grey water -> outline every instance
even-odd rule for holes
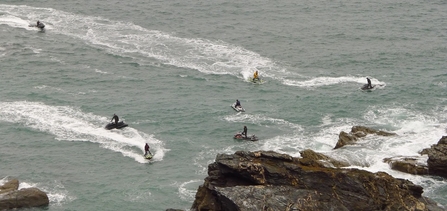
[[[30,210],[164,210],[168,208],[189,209],[193,202],[196,191],[207,175],[207,167],[219,153],[233,153],[239,150],[271,150],[300,157],[299,150],[310,149],[350,163],[353,167],[373,172],[384,171],[397,178],[405,178],[425,188],[423,195],[436,201],[441,206],[447,206],[447,180],[438,177],[410,175],[392,170],[382,159],[395,156],[418,156],[419,151],[430,146],[446,135],[447,119],[447,3],[443,1],[366,2],[362,1],[169,1],[88,1],[84,0],[62,1],[2,0],[0,7],[0,183],[10,177],[19,178],[22,187],[36,187],[47,192],[50,198],[50,207]],[[367,136],[356,145],[333,150],[341,131],[349,131],[356,124],[396,133],[396,137]],[[259,142],[243,142],[231,138],[245,126],[259,138]],[[114,113],[130,125],[122,130],[104,130]],[[145,142],[149,144],[155,156],[150,161],[143,158]],[[237,113],[230,106],[238,98],[247,112]],[[256,69],[264,84],[254,84],[248,81]],[[369,92],[360,89],[366,82],[366,77],[370,77],[375,89]],[[46,25],[44,32],[29,26],[38,20]]]

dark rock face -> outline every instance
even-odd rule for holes
[[[308,149],[300,152],[302,159],[300,159],[301,164],[302,163],[306,163],[307,166],[326,167],[348,167],[350,163],[338,161],[327,156],[323,154],[315,152],[312,150]]]
[[[445,177],[447,178],[447,136],[443,136],[438,142],[436,145],[431,146],[431,148],[425,149],[422,152],[422,154],[427,154],[429,158],[428,158],[427,162],[429,170],[429,174],[434,175]]]
[[[14,179],[6,183],[2,186],[0,186],[0,210],[3,210],[19,208],[32,207],[45,206],[49,204],[49,200],[47,194],[36,188],[26,188],[18,190],[18,180]]]
[[[407,180],[397,179],[383,172],[373,173],[356,169],[344,169],[323,167],[316,162],[312,162],[309,158],[303,159],[295,158],[285,154],[281,154],[270,151],[260,151],[254,152],[238,151],[234,155],[218,154],[215,162],[208,166],[208,176],[198,190],[191,210],[211,210],[215,211],[238,210],[242,211],[248,210],[350,210],[376,211],[381,210],[443,210],[430,200],[422,196],[422,187],[418,186]]]
[[[339,139],[334,149],[337,149],[346,145],[351,145],[355,143],[358,140],[357,137],[351,134],[347,133],[343,131],[339,133]]]
[[[382,136],[392,136],[397,134],[393,133],[377,130],[362,126],[353,126],[350,133],[347,133],[343,131],[339,133],[339,139],[335,147],[333,148],[335,149],[348,145],[354,144],[358,139],[359,138],[364,137],[369,134],[374,134]]]
[[[389,164],[392,170],[393,169],[399,171],[416,175],[425,175],[429,174],[428,166],[426,165],[423,157],[393,157],[391,158],[385,158],[383,161]]]
[[[377,130],[362,126],[355,126],[351,128],[351,133],[356,135],[358,137],[363,137],[367,135],[368,134],[374,134],[382,136],[393,136],[397,134],[393,133]]]

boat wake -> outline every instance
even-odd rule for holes
[[[144,153],[144,143],[148,142],[155,155],[152,160],[158,161],[163,159],[164,155],[167,150],[163,147],[163,142],[153,137],[153,135],[149,135],[130,127],[120,130],[109,131],[104,129],[104,125],[110,120],[107,118],[94,115],[90,113],[85,113],[78,109],[67,106],[52,106],[37,102],[17,101],[19,102],[0,102],[1,111],[0,112],[0,120],[17,124],[42,132],[54,135],[57,140],[85,142],[97,143],[102,147],[116,152],[120,152],[123,156],[131,158],[138,162],[143,163],[149,162],[141,155]]]

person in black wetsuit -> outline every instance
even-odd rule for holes
[[[111,121],[115,120],[115,124],[117,125],[119,121],[119,117],[115,114],[114,114]]]
[[[241,106],[240,102],[237,98],[235,106],[237,109],[237,107],[241,107]]]
[[[38,20],[36,24],[36,27],[42,29],[46,26],[41,22]]]
[[[366,80],[367,79],[368,86],[366,87],[369,89],[373,88],[371,82],[371,81],[367,76]]]
[[[247,137],[247,128],[245,125],[242,133],[242,135],[244,135],[246,139]]]
[[[145,148],[145,152],[144,156],[145,156],[149,153],[150,155],[151,153],[149,150],[150,148],[148,144],[146,142]]]

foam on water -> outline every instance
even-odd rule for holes
[[[347,37],[340,40],[326,35],[339,33],[329,28],[344,29],[337,26],[336,18],[331,20],[332,27],[319,27],[321,23],[315,25],[324,31],[307,28],[310,33],[297,40],[301,35],[290,35],[300,48],[296,51],[284,51],[287,56],[290,52],[300,60],[276,61],[237,45],[218,40],[210,40],[198,38],[182,38],[169,33],[153,30],[130,23],[106,19],[101,17],[70,13],[54,9],[0,4],[0,24],[2,28],[9,27],[18,29],[12,31],[38,30],[28,25],[38,19],[46,25],[45,39],[51,40],[53,35],[62,35],[98,49],[100,54],[105,52],[132,59],[128,63],[161,67],[156,69],[167,69],[165,65],[179,67],[175,70],[188,72],[192,69],[205,74],[230,75],[236,78],[246,80],[253,75],[254,70],[260,70],[260,77],[274,80],[287,86],[302,89],[317,89],[321,87],[348,84],[366,84],[366,76],[358,75],[352,67],[377,69],[384,68],[397,74],[406,67],[420,68],[407,60],[418,60],[419,53],[416,46],[430,44],[416,33],[419,27],[394,30],[393,22],[401,22],[402,18],[409,23],[414,21],[405,16],[388,21],[383,30],[397,33],[396,35],[384,36],[385,46],[374,46],[382,41],[373,40],[376,32],[370,21],[366,22],[368,30],[360,30],[367,35],[360,33],[350,35],[341,33],[335,37]],[[228,122],[255,124],[260,127],[283,130],[280,135],[255,142],[234,141],[220,148],[205,144],[195,155],[193,159],[194,169],[201,178],[207,175],[207,164],[213,162],[216,154],[223,153],[231,154],[238,150],[273,150],[300,157],[300,150],[311,149],[350,163],[354,167],[374,172],[384,171],[398,178],[406,178],[424,187],[424,194],[435,191],[444,191],[433,195],[445,196],[445,190],[438,190],[439,187],[446,187],[446,182],[427,177],[411,175],[391,170],[387,163],[382,162],[383,158],[395,156],[418,156],[418,151],[435,143],[446,133],[447,106],[441,107],[447,100],[439,95],[439,112],[424,111],[418,112],[413,110],[410,105],[387,105],[371,106],[363,116],[347,118],[335,118],[330,114],[323,114],[321,125],[307,127],[287,120],[258,114],[242,113],[221,117]],[[166,151],[163,141],[130,127],[120,130],[107,131],[102,128],[109,118],[83,112],[79,109],[68,106],[52,106],[37,102],[0,102],[0,120],[30,128],[37,131],[54,135],[57,140],[68,141],[93,142],[106,149],[118,152],[139,162],[148,162],[142,158],[144,142],[148,142],[156,152],[154,160],[162,160]],[[354,125],[365,125],[373,128],[397,133],[397,136],[389,137],[370,135],[360,139],[356,144],[333,150],[341,131],[349,132]],[[199,180],[177,181],[179,198],[191,202]],[[298,68],[292,70],[277,64],[277,62],[290,63],[294,67],[303,65],[329,67],[321,70],[319,76],[303,76]],[[52,202],[66,202],[69,194],[55,183],[57,188],[48,188]],[[126,201],[143,201],[152,196],[148,193],[125,191]],[[328,76],[326,71],[338,63],[346,63],[347,70],[336,76]],[[35,89],[49,90],[71,94],[67,89],[59,89],[53,86],[40,83]],[[344,5],[347,10],[337,14],[349,15],[339,22],[345,27],[350,15],[349,10],[354,8]],[[274,41],[275,46],[289,39],[278,39],[284,34],[266,37]],[[446,83],[442,81],[442,73],[432,85],[445,89]],[[69,59],[50,57],[52,61],[65,65],[70,65]],[[359,43],[356,39],[366,44],[358,48],[368,54],[349,50],[354,45]],[[386,83],[370,76],[373,84],[384,89]],[[439,39],[439,34],[431,35],[431,29],[424,30],[422,34],[427,34],[432,41]],[[46,54],[45,50],[24,46],[35,54]],[[266,47],[257,47],[267,55],[276,55]],[[438,48],[426,48],[424,52],[444,52]],[[104,75],[109,74],[106,70],[91,68],[97,73]],[[315,57],[326,57],[318,59],[307,57],[299,52],[306,52]],[[5,48],[0,47],[0,57],[7,55]],[[325,19],[326,10],[322,10],[317,16]],[[344,39],[350,42],[338,45],[332,44]],[[277,83],[270,83],[270,87],[282,90],[283,86],[274,87]],[[246,44],[248,48],[260,44],[255,42]],[[378,71],[377,75],[387,76],[388,72]],[[438,53],[434,53],[430,58],[443,57]],[[407,42],[408,34],[417,38]],[[408,29],[414,29],[411,34],[402,33]],[[341,50],[348,50],[339,56],[335,55]],[[355,8],[360,10],[362,5],[357,2]],[[309,12],[319,7],[313,4]],[[183,78],[189,77],[184,73],[178,73]],[[317,35],[314,40],[305,38]],[[399,62],[396,66],[388,65],[394,62]],[[165,194],[161,191],[153,195]],[[359,53],[360,57],[350,56]],[[385,17],[382,13],[378,20]],[[390,8],[399,8],[392,4]],[[286,50],[279,46],[280,51]],[[159,168],[152,164],[153,169]],[[383,8],[383,4],[376,8]],[[355,19],[355,23],[362,23]]]
[[[267,139],[245,146],[251,150],[271,150],[299,157],[299,151],[306,149],[313,149],[328,155],[336,159],[349,162],[354,167],[361,168],[373,172],[384,171],[396,177],[407,178],[411,178],[419,184],[425,184],[427,179],[422,179],[417,176],[409,176],[404,173],[397,172],[391,169],[388,164],[384,163],[382,159],[399,156],[416,156],[420,157],[420,162],[425,162],[426,158],[418,153],[423,149],[427,148],[436,143],[445,133],[446,124],[444,118],[446,116],[435,111],[423,113],[407,109],[405,107],[392,105],[388,106],[371,106],[362,119],[352,119],[346,118],[338,119],[334,119],[330,116],[326,116],[322,117],[322,124],[319,131],[308,133],[306,129],[302,129],[299,125],[291,124],[285,120],[279,121],[275,119],[258,115],[246,114],[226,116],[224,119],[230,122],[249,122],[260,125],[266,126],[267,122],[279,127],[288,126],[295,128],[294,132]],[[396,133],[396,136],[387,136],[369,135],[361,139],[354,145],[348,145],[339,149],[333,150],[338,140],[338,136],[341,131],[350,132],[352,125],[377,125],[374,128]],[[237,150],[236,146],[228,151]]]
[[[280,128],[287,126],[289,130],[290,129],[301,131],[303,129],[300,125],[289,122],[283,119],[272,118],[261,114],[256,114],[236,113],[238,114],[225,116],[224,119],[225,120],[229,122],[238,122],[256,124],[262,126],[270,127],[271,126],[276,126],[274,127],[281,126]]]
[[[22,28],[28,30],[36,30],[35,28],[31,27],[29,27],[29,22],[25,20],[15,16],[3,14],[1,14],[0,17],[0,24],[4,24],[8,25],[12,27],[18,28]]]
[[[293,156],[299,156],[299,151],[306,149],[312,149],[329,155],[337,159],[347,161],[352,165],[361,167],[373,172],[381,171],[390,172],[392,175],[395,171],[390,169],[388,165],[381,161],[385,158],[399,156],[420,156],[419,151],[436,143],[445,133],[446,123],[442,123],[442,118],[436,113],[430,114],[418,112],[401,107],[392,106],[371,106],[362,119],[351,119],[347,118],[337,119],[333,119],[329,116],[322,117],[322,124],[319,131],[315,132],[309,133],[299,125],[294,124],[284,120],[272,118],[257,114],[251,114],[229,115],[224,117],[225,120],[231,122],[246,122],[267,127],[281,127],[288,126],[289,129],[294,129],[292,133],[286,134],[263,140],[258,143],[252,143],[248,148],[252,150],[272,150],[289,154]],[[369,135],[361,139],[354,145],[349,145],[339,149],[333,150],[338,140],[338,136],[341,131],[350,132],[352,125],[379,125],[373,128],[396,133],[398,135],[389,137],[374,135]]]
[[[29,188],[37,188],[41,190],[46,193],[49,199],[50,204],[54,206],[62,205],[62,204],[73,200],[77,198],[71,196],[65,188],[60,182],[56,181],[53,183],[48,185],[44,185],[35,183],[31,183],[26,181],[19,181],[19,185],[18,189]],[[1,179],[0,180],[0,185],[2,185],[6,182],[11,178],[5,177]]]
[[[302,81],[286,79],[282,80],[285,85],[302,87],[305,88],[312,88],[316,87],[333,85],[337,84],[346,83],[353,83],[366,84],[366,76],[364,77],[345,76],[341,77],[317,77]],[[371,77],[368,78],[370,78],[373,85],[377,85],[378,88],[383,88],[387,85],[385,83]]]
[[[47,25],[51,32],[61,34],[79,39],[84,40],[89,44],[96,47],[101,48],[111,53],[118,55],[131,57],[143,64],[146,57],[153,58],[164,64],[172,65],[180,67],[199,70],[200,72],[214,74],[229,74],[237,76],[246,75],[253,72],[254,68],[259,68],[262,70],[272,69],[276,65],[269,59],[265,58],[254,52],[245,49],[239,46],[235,46],[221,41],[213,41],[199,38],[193,39],[176,37],[170,34],[155,30],[146,29],[140,26],[129,23],[110,20],[98,17],[85,16],[64,12],[49,8],[38,8],[26,6],[0,5],[0,11],[5,12],[0,17],[0,24],[6,24],[12,27],[20,28],[31,30],[28,26],[30,22],[34,22],[37,18]]]
[[[102,117],[89,113],[84,113],[78,109],[67,106],[51,106],[36,102],[17,101],[19,102],[0,102],[1,111],[0,112],[0,120],[22,125],[33,129],[54,135],[56,139],[68,141],[81,141],[97,143],[102,147],[114,151],[119,152],[125,156],[132,158],[141,163],[149,162],[142,156],[144,149],[144,142],[149,143],[155,154],[153,160],[158,161],[162,160],[167,149],[163,148],[163,142],[155,138],[151,135],[146,134],[131,127],[127,127],[121,130],[105,130],[104,125],[109,121],[106,117]]]
[[[303,76],[290,72],[286,68],[278,66],[275,62],[256,53],[228,43],[197,38],[193,39],[177,37],[161,31],[146,29],[140,26],[129,23],[109,20],[105,18],[84,16],[65,12],[49,8],[37,8],[25,6],[0,5],[0,10],[5,11],[6,15],[0,16],[0,23],[29,30],[28,23],[39,17],[41,21],[49,25],[48,29],[51,29],[52,33],[57,33],[83,40],[91,45],[105,50],[113,54],[134,58],[139,63],[144,64],[148,57],[164,64],[191,69],[195,69],[201,72],[211,74],[229,74],[246,80],[252,76],[255,70],[259,70],[260,78],[270,78],[280,81],[286,85],[307,88],[312,88],[350,82],[363,84],[367,83],[364,77],[345,76],[341,77],[320,77],[312,78],[303,81]],[[387,84],[372,77],[371,82],[381,88]]]
[[[179,196],[181,199],[192,203],[194,201],[197,188],[203,181],[204,180],[189,180],[191,181],[184,182],[181,184],[180,184],[178,188]]]
[[[266,150],[273,150],[290,154],[294,156],[299,156],[298,151],[309,148],[328,155],[336,159],[346,161],[355,167],[362,168],[372,172],[382,171],[387,172],[396,177],[401,177],[408,178],[407,174],[401,173],[391,170],[388,164],[384,163],[382,159],[398,156],[421,156],[421,163],[425,160],[419,153],[422,149],[427,148],[436,143],[445,133],[446,123],[441,123],[442,119],[438,119],[437,114],[429,114],[417,112],[400,107],[388,106],[372,106],[370,110],[364,115],[364,120],[358,119],[341,119],[329,120],[328,117],[323,117],[323,124],[320,131],[311,134],[297,133],[283,135],[263,141],[261,149]],[[350,132],[353,125],[366,125],[364,124],[382,125],[383,128],[374,128],[396,133],[396,136],[388,136],[368,135],[360,140],[354,145],[348,145],[333,151],[339,136],[340,131]],[[411,178],[419,178],[417,175]],[[384,128],[391,128],[393,129],[382,129]]]

